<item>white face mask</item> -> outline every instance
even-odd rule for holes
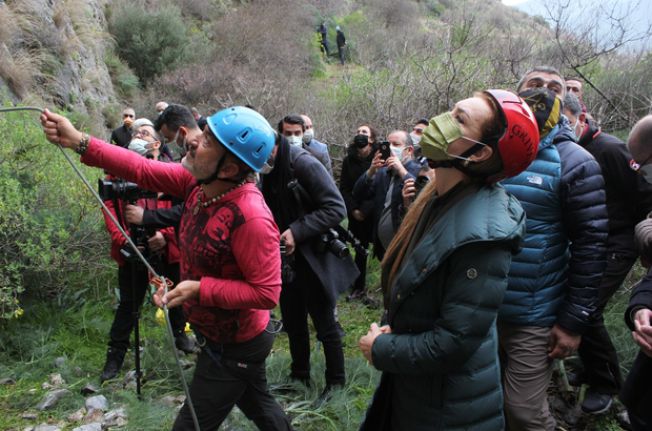
[[[308,144],[314,137],[314,128],[310,128],[304,132],[303,139],[303,143]]]
[[[645,165],[644,165],[639,168],[639,172],[643,177],[645,181],[651,184],[652,184],[652,164],[647,164]]]
[[[414,133],[410,133],[410,136],[414,145],[419,145],[421,138],[421,136]]]
[[[286,138],[290,144],[290,145],[295,146],[301,146],[302,144],[302,136],[286,136]]]
[[[139,138],[133,138],[129,144],[128,149],[137,153],[144,156],[151,150],[151,143]]]
[[[397,147],[391,146],[391,149],[392,155],[398,159],[402,162],[402,158],[403,150],[406,148],[402,147]]]

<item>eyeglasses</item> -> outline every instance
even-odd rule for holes
[[[133,134],[134,137],[140,136],[141,137],[153,137],[153,136],[149,131],[145,130],[140,130]]]
[[[123,118],[134,118],[134,115],[130,114],[123,114]]]

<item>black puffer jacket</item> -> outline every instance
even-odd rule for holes
[[[634,227],[639,221],[643,220],[652,209],[652,186],[632,169],[632,157],[624,143],[616,137],[603,132],[594,122],[588,120],[588,127],[577,142],[595,157],[601,168],[605,184],[606,200],[609,217],[609,230],[608,251],[613,252],[634,252]]]

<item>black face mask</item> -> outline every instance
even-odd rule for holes
[[[355,135],[353,142],[356,147],[361,149],[366,147],[369,144],[368,140],[368,136],[359,134],[361,135]]]

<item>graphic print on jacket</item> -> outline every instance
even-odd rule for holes
[[[245,219],[240,208],[233,202],[227,202],[222,205],[214,205],[201,209],[196,215],[192,214],[193,207],[185,206],[180,232],[180,243],[187,250],[186,259],[181,262],[181,269],[182,279],[199,281],[202,274],[215,278],[244,279],[233,256],[231,239],[234,231],[245,223]],[[192,326],[205,336],[216,342],[226,343],[235,342],[239,326],[240,310],[228,310],[216,307],[204,307],[200,305],[198,299],[192,299],[184,302],[184,312]]]

